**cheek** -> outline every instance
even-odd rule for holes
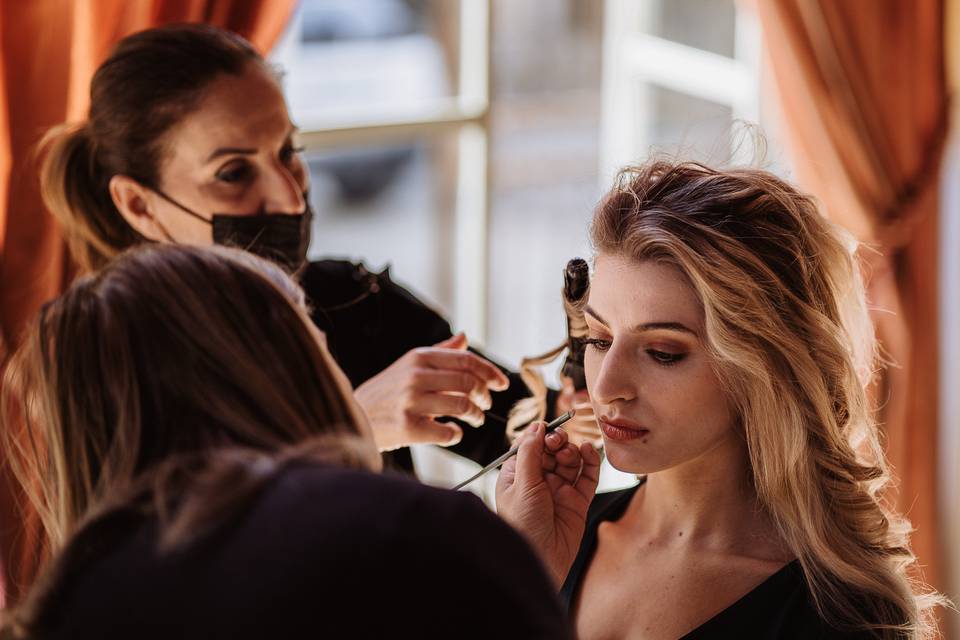
[[[584,353],[584,373],[588,389],[592,388],[599,369],[600,363],[599,355],[595,349],[589,346],[588,346]]]
[[[201,246],[209,246],[213,244],[212,226],[171,206],[157,213],[157,222],[159,226],[159,236],[151,239],[168,242],[172,241],[178,244]]]
[[[591,398],[594,410],[600,416],[601,410],[597,403],[593,400],[594,396],[593,391],[596,387],[596,382],[600,373],[604,354],[598,351],[594,348],[588,346],[585,352],[584,359],[584,373],[587,391]]]
[[[696,426],[696,432],[709,437],[728,430],[732,422],[726,395],[711,367],[705,363],[701,363],[686,371],[679,371],[674,375],[651,376],[651,384],[648,388],[649,397],[656,405],[661,417],[678,426]]]

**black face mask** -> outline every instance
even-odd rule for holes
[[[183,205],[159,190],[153,189],[156,193],[188,214],[212,226],[212,236],[215,244],[234,247],[245,250],[281,265],[292,273],[298,271],[305,263],[310,240],[313,213],[306,193],[304,197],[306,205],[303,213],[294,215],[282,214],[265,214],[243,215],[213,214],[210,220]]]

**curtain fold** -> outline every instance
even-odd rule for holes
[[[884,356],[894,364],[885,370],[875,390],[875,404],[898,485],[892,497],[914,525],[913,545],[927,582],[940,587],[936,455],[938,427],[938,206],[939,164],[947,134],[948,106],[943,31],[944,1],[906,2],[895,0],[759,0],[757,6],[798,182],[819,198],[826,215],[855,234],[866,246],[861,256],[868,282],[868,294]]]
[[[47,129],[64,121],[83,120],[88,109],[89,84],[95,70],[120,38],[146,28],[174,22],[205,22],[234,31],[249,39],[260,52],[267,52],[278,39],[296,4],[296,0],[34,0],[0,3],[0,356],[4,357],[15,346],[26,323],[43,302],[59,294],[73,273],[63,238],[40,199],[35,146]],[[7,602],[13,600],[31,581],[36,563],[32,544],[36,523],[28,516],[24,522],[15,505],[23,500],[4,467],[0,474],[0,558]]]

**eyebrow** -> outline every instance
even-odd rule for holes
[[[224,155],[255,155],[259,151],[255,148],[222,147],[217,149],[207,158],[206,162],[208,163]],[[300,130],[292,123],[285,137],[290,138]]]
[[[678,322],[651,322],[637,325],[631,329],[635,332],[642,332],[656,330],[669,330],[686,333],[697,336],[697,333],[683,324]],[[593,309],[588,305],[585,308],[585,313],[590,315],[606,327],[610,325]]]
[[[253,155],[257,153],[257,149],[253,148],[222,147],[215,150],[208,158],[206,162],[208,163],[219,157],[226,155],[232,155],[236,154],[241,155]]]

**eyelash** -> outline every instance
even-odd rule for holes
[[[683,353],[670,353],[652,349],[647,349],[646,352],[656,363],[662,366],[672,366],[680,362],[686,358],[687,354]],[[584,339],[584,344],[592,347],[601,352],[607,351],[611,345],[611,341],[591,338]]]
[[[284,163],[288,163],[292,160],[294,156],[301,153],[305,151],[305,146],[294,146],[291,144],[287,144],[289,145],[285,145],[280,154],[281,159]]]
[[[583,340],[583,344],[593,347],[599,351],[603,352],[607,351],[610,347],[611,342],[606,340],[596,339],[592,338],[588,338]]]
[[[245,163],[234,168],[222,170],[215,175],[217,179],[223,182],[230,183],[236,183],[242,181],[249,173],[250,169],[248,164]],[[286,144],[280,151],[280,159],[285,165],[289,165],[297,154],[301,153],[306,149],[302,146],[295,147],[290,144]]]

